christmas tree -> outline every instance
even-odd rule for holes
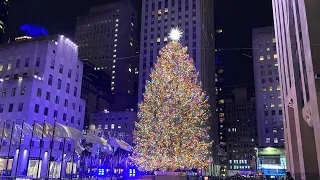
[[[194,63],[187,53],[187,48],[182,46],[178,41],[182,33],[178,29],[173,29],[170,34],[171,41],[160,51],[155,65],[150,76],[152,80],[147,82],[143,102],[139,105],[140,111],[138,115],[140,121],[136,123],[136,128],[134,131],[134,143],[136,144],[131,158],[140,170],[153,171],[151,170],[172,171],[182,169],[204,168],[211,162],[210,153],[208,149],[211,144],[209,140],[207,120],[209,116],[209,111],[208,98],[202,90],[201,85],[197,80],[198,74],[195,68]]]

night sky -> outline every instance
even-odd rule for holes
[[[251,48],[251,33],[253,28],[268,26],[273,25],[271,0],[215,0],[216,5],[215,10],[215,24],[224,29],[224,34],[226,41],[224,44],[226,57],[225,58],[226,85],[231,85],[249,83],[253,84],[253,70],[252,59],[248,58],[242,54],[252,55],[252,50],[233,50],[236,48]],[[13,37],[19,35],[19,25],[27,23],[41,25],[49,31],[49,34],[55,34],[59,33],[66,34],[72,37],[75,31],[76,19],[79,16],[87,14],[90,7],[115,1],[116,0],[13,0],[9,12],[8,36]],[[137,7],[140,8],[141,0],[133,0]]]

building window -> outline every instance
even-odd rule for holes
[[[56,118],[57,118],[58,114],[58,111],[56,110],[54,110],[54,114],[53,117]]]
[[[106,124],[104,127],[104,129],[108,129],[108,125]]]
[[[60,63],[59,72],[61,74],[63,74],[63,67],[65,67],[61,64]]]
[[[273,91],[273,87],[271,86],[269,86],[269,91]]]
[[[17,59],[16,64],[16,68],[17,70],[20,66],[20,59]]]
[[[59,96],[56,96],[55,101],[56,104],[59,104],[59,98],[60,100]]]
[[[276,107],[275,106],[275,103],[273,101],[270,106],[272,108]]]
[[[280,91],[280,85],[277,85],[277,91]]]
[[[7,66],[7,70],[11,70],[12,66],[12,62],[10,61],[9,61]]]
[[[29,63],[29,58],[25,58],[25,62],[24,67],[28,67]]]
[[[268,116],[268,111],[264,111],[264,116]]]
[[[66,121],[67,119],[67,114],[65,113],[63,113],[63,121]]]
[[[274,59],[277,59],[278,57],[278,55],[276,54],[274,54]]]
[[[3,69],[3,65],[4,64],[0,63],[0,73]]]
[[[72,103],[72,109],[75,110],[76,106],[76,104],[74,103]]]
[[[57,89],[61,89],[61,79],[58,79]]]
[[[280,111],[279,109],[279,115],[282,115],[283,114],[281,109]]]
[[[36,113],[40,112],[39,111],[39,105],[37,104],[35,104],[34,111]]]
[[[7,90],[5,88],[4,90],[3,88],[2,95],[3,98],[6,97]]]
[[[278,132],[277,128],[273,128],[273,133],[278,133]]]
[[[53,75],[49,75],[48,84],[48,85],[52,85],[53,77]]]
[[[70,84],[68,82],[66,88],[66,93],[70,94],[69,93],[70,89]]]
[[[12,88],[11,95],[11,96],[15,96],[16,92],[16,88]]]
[[[41,94],[42,90],[43,89],[39,88],[37,90],[37,97],[41,97]]]
[[[69,100],[65,99],[64,104],[65,107],[69,106],[68,105],[68,101]]]
[[[9,104],[9,107],[8,112],[12,112],[13,108],[13,104]]]
[[[269,123],[268,119],[265,119],[265,124],[269,124]]]
[[[21,89],[21,93],[19,94],[24,95],[25,95],[26,91],[26,86],[23,86]]]
[[[47,92],[46,95],[46,100],[50,100],[50,92]]]
[[[264,56],[260,56],[259,60],[262,61],[264,60]]]
[[[0,113],[3,113],[4,105],[5,104],[0,104]]]
[[[273,111],[272,109],[271,114],[271,115],[275,115],[276,114],[274,109]]]
[[[50,64],[50,68],[53,69],[54,69],[55,64],[55,60],[53,59],[52,59]]]
[[[278,144],[278,138],[274,138],[274,143],[277,144]]]
[[[21,112],[23,109],[23,103],[19,103],[18,107],[18,111]]]
[[[265,99],[267,98],[267,95],[265,94],[262,95],[264,100]]]
[[[36,62],[35,66],[38,67],[40,66],[40,57],[37,57],[36,60]]]
[[[270,142],[270,138],[266,138],[266,143],[269,144]]]
[[[70,68],[68,71],[68,78],[71,78],[72,70]]]
[[[48,114],[48,108],[46,106],[44,110],[44,115],[47,116]]]
[[[114,124],[111,124],[111,129],[114,129]]]

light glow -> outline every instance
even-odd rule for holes
[[[169,39],[171,39],[173,41],[179,41],[182,36],[183,33],[180,29],[176,27],[177,28],[172,28],[169,34]]]

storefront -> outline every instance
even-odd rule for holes
[[[273,148],[270,147],[266,148],[260,148],[258,151],[258,161],[257,166],[258,174],[259,174],[265,177],[268,176],[272,178],[280,177],[285,176],[286,168],[286,160],[284,152],[284,149],[278,148]]]
[[[10,176],[12,171],[13,161],[13,157],[8,157],[10,158],[4,157],[0,157],[0,174],[2,175],[6,174],[8,176]],[[7,173],[6,172],[7,169]]]

